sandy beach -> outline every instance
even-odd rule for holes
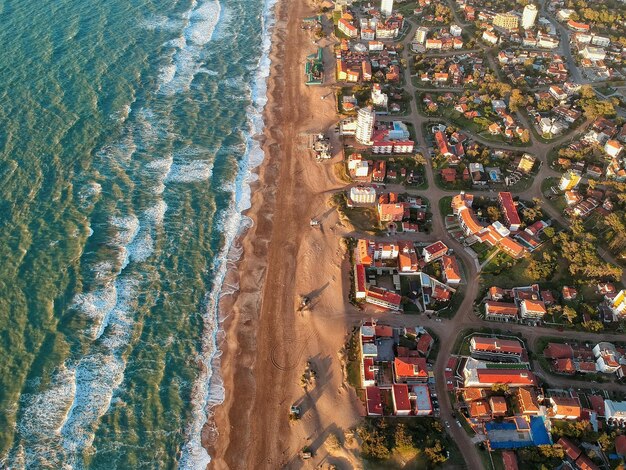
[[[335,126],[335,99],[320,99],[332,91],[326,87],[305,87],[303,68],[305,56],[317,50],[312,32],[301,29],[301,18],[315,14],[314,8],[304,2],[281,2],[277,5],[265,119],[266,127],[263,144],[265,159],[259,170],[259,180],[253,187],[252,206],[247,214],[255,224],[239,241],[243,254],[236,269],[231,270],[227,284],[239,283],[238,294],[221,299],[220,311],[226,317],[220,348],[223,352],[220,372],[225,386],[225,401],[214,410],[214,423],[219,436],[211,441],[209,426],[205,427],[203,442],[212,458],[211,469],[296,468],[344,462],[355,468],[361,466],[350,451],[342,450],[332,456],[319,452],[330,432],[340,435],[359,420],[361,412],[354,391],[344,383],[340,352],[350,327],[349,314],[357,314],[347,302],[347,262],[341,240],[344,230],[334,209],[328,206],[329,195],[344,185],[334,174],[332,165],[342,157],[337,154],[330,163],[317,163],[307,147],[310,135]],[[313,383],[303,387],[300,380],[309,360],[318,375]],[[289,408],[295,402],[301,406],[303,415],[300,421],[289,421]],[[315,451],[315,457],[305,464],[298,455],[305,445]],[[302,294],[312,298],[311,308],[300,313],[298,307]],[[310,218],[321,219],[321,228],[310,228]],[[332,58],[328,49],[325,53],[332,73]]]

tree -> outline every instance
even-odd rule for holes
[[[516,88],[511,91],[509,99],[509,109],[513,112],[518,111],[519,107],[522,107],[526,105],[526,98],[522,92]]]
[[[592,320],[587,322],[583,323],[583,327],[587,330],[591,332],[597,332],[602,331],[604,327],[602,323],[596,320]]]
[[[423,165],[424,167],[427,163],[427,161],[425,157],[420,153],[416,153],[415,158],[414,156],[415,162],[419,165]]]
[[[528,129],[524,129],[522,132],[521,136],[520,134],[520,139],[522,143],[526,143],[530,142],[530,132]]]
[[[362,441],[361,451],[364,457],[371,459],[381,460],[389,458],[390,454],[390,451],[386,444],[384,435],[375,429],[368,429],[365,425],[358,428],[357,432]]]
[[[552,227],[546,227],[543,231],[547,238],[551,239],[554,237],[555,233],[555,229]]]
[[[501,383],[497,383],[497,384],[492,385],[491,390],[495,393],[501,393],[505,394],[509,391],[509,387],[508,384]]]
[[[588,85],[582,85],[580,89],[580,92],[581,98],[585,99],[589,99],[597,97],[596,96],[596,94],[592,86],[587,84]]]
[[[563,309],[562,316],[566,318],[569,322],[570,323],[572,323],[575,318],[577,317],[577,313],[572,307],[566,306]]]
[[[405,423],[399,423],[396,428],[394,435],[395,449],[403,452],[414,449],[414,444],[412,438],[408,433],[406,427]]]
[[[487,213],[489,218],[492,222],[498,221],[501,215],[500,211],[497,207],[493,206],[489,206],[487,209]]]
[[[425,454],[432,466],[444,463],[447,459],[446,455],[440,441],[437,440],[434,446],[425,448]]]

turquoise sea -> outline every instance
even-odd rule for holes
[[[2,0],[0,8],[0,212],[0,468],[74,469],[202,468],[210,459],[200,445],[200,429],[222,392],[215,366],[216,302],[220,294],[230,244],[244,222],[239,212],[248,206],[249,168],[259,162],[262,154],[252,137],[262,129],[260,113],[264,104],[272,5],[264,0],[51,0],[33,1]]]

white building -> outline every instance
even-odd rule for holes
[[[453,24],[450,27],[450,32],[453,37],[460,37],[462,34],[462,29],[459,25]]]
[[[538,12],[537,7],[533,4],[529,4],[524,7],[522,16],[521,25],[523,29],[529,29],[533,27],[535,23],[537,16]]]
[[[376,191],[373,187],[355,186],[350,189],[349,197],[352,202],[358,204],[374,204],[376,201]]]
[[[626,422],[626,402],[618,402],[610,400],[605,400],[605,416],[608,423],[611,424],[623,423]]]
[[[429,29],[425,27],[418,27],[415,33],[414,39],[416,43],[423,44],[426,40]]]
[[[377,83],[373,85],[371,96],[373,105],[377,107],[387,109],[388,105],[388,95],[382,92],[381,86]]]
[[[610,156],[614,158],[618,157],[622,151],[623,147],[618,141],[614,140],[608,140],[605,145],[604,148],[605,152]]]
[[[591,40],[591,44],[600,47],[607,47],[609,46],[611,42],[609,38],[608,37],[598,36],[593,36]]]
[[[604,49],[597,47],[587,46],[581,51],[581,55],[585,58],[593,61],[597,61],[604,60],[606,56],[606,53]]]
[[[482,34],[482,39],[486,42],[494,45],[498,43],[499,39],[499,37],[495,34],[489,31],[484,31],[483,36]]]
[[[432,405],[430,397],[430,393],[427,385],[413,385],[409,394],[410,401],[414,401],[414,414],[417,416],[426,416],[432,414]]]
[[[393,5],[393,0],[381,0],[381,13],[386,16],[390,16],[392,15]]]
[[[612,343],[604,342],[600,342],[592,349],[595,359],[596,357],[596,366],[597,370],[603,373],[615,373],[621,366],[619,362],[619,354]]]
[[[544,301],[540,301],[524,299],[520,304],[520,314],[523,319],[530,319],[541,320],[545,316],[546,312]]]
[[[359,109],[357,117],[357,122],[355,135],[357,142],[358,142],[364,145],[373,145],[372,138],[375,120],[375,110],[370,106]]]

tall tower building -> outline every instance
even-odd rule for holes
[[[533,4],[528,4],[523,11],[521,25],[523,29],[529,29],[533,27],[535,23],[538,12],[537,7]]]
[[[426,40],[428,32],[428,28],[422,27],[418,27],[415,33],[414,39],[416,43],[423,44]]]
[[[372,137],[374,129],[375,117],[375,110],[370,106],[362,108],[358,111],[355,136],[357,141],[358,142],[364,145],[372,145]]]
[[[570,190],[575,188],[581,180],[581,176],[577,173],[570,170],[562,176],[559,183],[559,190],[564,191]]]
[[[381,0],[381,13],[386,16],[391,16],[393,8],[393,0]]]

